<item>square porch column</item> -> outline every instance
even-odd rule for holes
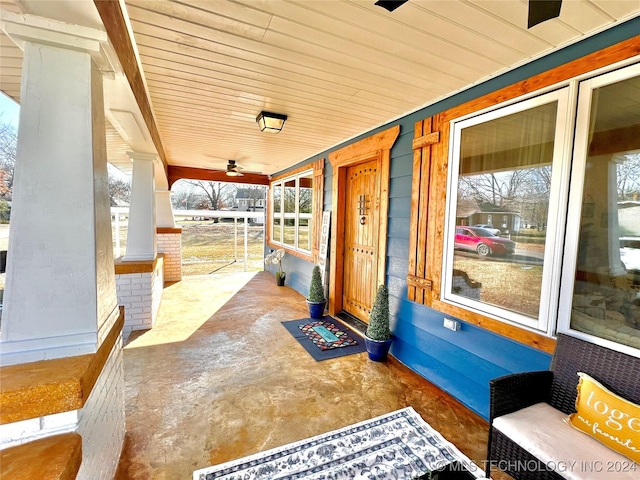
[[[108,38],[104,32],[28,15],[22,16],[3,11],[2,28],[24,51],[20,117],[4,305],[0,339],[0,364],[7,365],[96,352],[118,316],[114,275],[109,204],[102,74],[112,66],[103,51]]]
[[[156,217],[154,167],[154,162],[158,161],[158,155],[138,152],[127,152],[128,157],[133,161],[133,167],[131,201],[129,213],[128,232],[126,251],[122,261],[127,262],[154,260],[157,252],[156,235]]]
[[[54,440],[59,433],[74,432],[82,438],[81,462],[76,479],[109,480],[114,477],[124,440],[125,426],[122,339],[122,317],[117,305],[109,202],[102,75],[112,73],[120,65],[111,56],[106,32],[38,16],[1,11],[0,22],[2,29],[24,51],[21,87],[21,106],[4,302],[0,339],[0,359],[3,381],[0,387],[2,412],[13,411],[13,416],[0,418],[0,448],[23,444],[29,452],[35,440]]]

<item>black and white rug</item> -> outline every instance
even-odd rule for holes
[[[238,480],[276,479],[280,480],[299,479],[312,480],[383,479],[409,479],[418,478],[452,465],[469,473],[469,478],[483,478],[481,469],[423,420],[412,407],[408,407],[375,418],[304,440],[219,465],[198,470],[193,473],[193,480],[211,480],[215,479]]]

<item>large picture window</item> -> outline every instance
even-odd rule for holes
[[[606,74],[574,81],[564,88],[479,115],[451,122],[449,174],[443,256],[441,298],[448,304],[551,336],[560,330],[636,356],[640,355],[640,111],[640,65],[636,64]]]
[[[522,324],[546,332],[555,304],[549,294],[550,284],[559,274],[554,260],[556,235],[560,230],[562,212],[558,209],[565,151],[562,147],[566,129],[568,89],[564,89],[454,124],[452,136],[452,162],[449,199],[448,238],[444,275],[446,299],[511,322]]]
[[[281,245],[291,250],[309,254],[312,250],[313,232],[313,215],[314,175],[313,170],[309,170],[271,183],[272,193],[271,242],[276,245]]]
[[[629,353],[637,355],[640,342],[640,64],[581,82],[580,86],[574,158],[568,219],[567,248],[559,316],[559,330],[572,333],[608,346],[612,343],[630,347]]]

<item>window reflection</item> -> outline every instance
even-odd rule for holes
[[[273,195],[272,236],[271,240],[275,243],[284,245],[293,250],[309,253],[312,249],[313,226],[313,171],[309,170],[288,178],[272,183]]]
[[[289,179],[284,184],[284,206],[283,204],[284,212],[284,228],[283,243],[291,246],[295,246],[295,227],[296,195],[296,179]]]
[[[276,183],[273,187],[273,210],[272,239],[276,242],[281,243],[282,241],[281,220],[280,216],[281,208],[281,185]]]
[[[308,175],[300,178],[299,201],[298,230],[298,247],[301,249],[310,251],[312,247],[311,242],[312,216],[313,188],[313,174]]]
[[[465,128],[461,131],[458,185],[456,206],[452,293],[534,319],[539,315],[548,218],[557,107],[557,103],[553,102]]]
[[[593,90],[589,125],[588,148],[583,189],[571,322],[571,328],[622,344],[640,348],[640,152],[640,137],[639,133],[640,119],[640,79],[637,77]]]

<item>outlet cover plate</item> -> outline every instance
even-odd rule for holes
[[[444,327],[449,329],[453,331],[458,331],[460,328],[460,323],[459,321],[447,318],[444,318]]]

